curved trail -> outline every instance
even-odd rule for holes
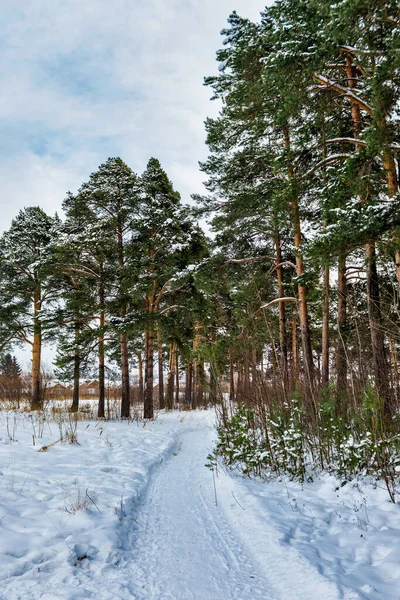
[[[129,538],[133,553],[131,568],[135,597],[139,600],[301,600],[335,600],[340,597],[337,588],[326,580],[292,548],[281,546],[278,535],[273,535],[252,508],[234,511],[230,478],[225,476],[225,482],[217,481],[218,507],[215,502],[212,473],[204,466],[215,435],[206,418],[191,422],[180,434],[176,451],[159,469],[138,509],[136,525]],[[252,549],[252,536],[258,540]],[[265,548],[259,540],[265,538]]]
[[[134,551],[134,559],[143,588],[141,599],[152,600],[230,600],[259,599],[268,600],[273,597],[267,593],[267,584],[259,575],[215,505],[212,474],[205,466],[207,454],[207,439],[209,435],[209,427],[203,425],[197,429],[191,429],[182,434],[176,452],[166,463],[155,477],[140,508],[136,532],[137,536]]]

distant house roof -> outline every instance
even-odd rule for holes
[[[53,385],[48,388],[52,391],[62,390],[66,390],[68,389],[67,386],[64,385],[60,383],[57,383]]]
[[[94,380],[92,381],[83,383],[80,387],[82,389],[90,389],[97,388],[99,387],[99,383],[98,380]]]

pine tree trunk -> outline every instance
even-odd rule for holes
[[[390,418],[393,414],[394,409],[393,394],[390,388],[390,376],[386,350],[384,342],[380,301],[380,293],[376,262],[375,244],[369,243],[365,248],[367,267],[367,290],[368,310],[371,333],[372,348],[375,382],[378,393],[383,402],[383,409],[385,416]]]
[[[179,395],[180,391],[179,380],[179,363],[178,348],[176,343],[175,346],[175,375],[176,379],[175,392],[175,401],[176,405],[179,405]]]
[[[322,308],[323,312],[322,317],[322,356],[321,379],[321,383],[323,387],[327,386],[329,382],[329,351],[330,343],[329,320],[329,311],[330,305],[329,301],[330,283],[330,271],[329,266],[324,266],[323,271],[323,304]]]
[[[241,360],[237,360],[237,372],[238,374],[236,390],[236,401],[240,403],[243,402],[243,363]]]
[[[253,348],[251,354],[251,397],[253,402],[255,402],[257,398],[257,389],[258,385],[257,376],[257,353],[256,348]]]
[[[98,414],[98,418],[105,418],[105,375],[104,338],[99,339],[99,362],[98,366],[99,380],[99,391]]]
[[[343,252],[339,257],[338,266],[338,313],[337,317],[338,327],[338,338],[336,348],[336,358],[337,388],[337,412],[340,416],[346,412],[347,380],[347,291],[346,268],[346,256]]]
[[[201,408],[204,404],[204,385],[203,387],[204,379],[204,362],[200,360],[197,364],[196,373],[196,406]]]
[[[213,362],[210,362],[209,369],[210,367],[210,373],[209,396],[209,400],[212,405],[215,406],[217,402],[218,398],[218,380],[217,375],[216,368]]]
[[[396,194],[399,188],[396,166],[393,156],[390,152],[386,150],[383,155],[383,160],[386,177],[388,196],[391,198]],[[396,276],[397,282],[398,296],[400,299],[400,250],[398,247],[395,251]],[[397,244],[398,242],[398,235],[397,237]]]
[[[369,322],[370,326],[375,382],[378,393],[383,402],[384,413],[389,419],[392,415],[394,409],[393,394],[390,388],[390,374],[383,334],[379,282],[377,271],[375,243],[368,243],[365,247],[365,252],[367,267],[367,295]],[[397,192],[397,177],[395,164],[391,153],[386,149],[383,154],[383,159],[389,197]],[[354,138],[359,139],[361,131],[361,114],[360,107],[356,102],[352,102],[352,115]],[[356,72],[352,56],[347,55],[346,60],[346,71],[348,82],[348,87],[352,90],[356,85]],[[385,129],[385,119],[377,124],[381,129]],[[356,143],[356,150],[361,149]],[[400,290],[400,280],[398,282]]]
[[[297,319],[295,314],[292,319],[292,325],[291,329],[292,337],[291,343],[292,341],[292,389],[295,390],[296,386],[299,379],[299,365],[298,352],[297,329]]]
[[[128,343],[126,334],[121,334],[120,338],[121,358],[121,392],[122,396],[121,403],[121,418],[130,418],[130,389],[129,370],[129,366]]]
[[[234,363],[232,359],[233,358],[230,358],[229,365],[229,380],[230,384],[229,391],[229,399],[231,403],[235,400],[235,392],[234,371]]]
[[[159,324],[158,329],[158,364],[159,398],[159,409],[165,409],[164,389],[163,366],[163,362],[162,339],[161,328]]]
[[[192,397],[193,399],[192,392],[193,372],[191,359],[189,358],[187,362],[186,374],[185,397],[185,405],[189,407],[190,406],[192,406]]]
[[[279,310],[279,331],[280,353],[280,362],[281,374],[283,381],[285,393],[288,390],[288,371],[287,348],[286,323],[286,311],[285,302],[278,302]],[[278,228],[275,228],[274,233],[274,237],[276,253],[276,262],[277,266],[276,269],[278,289],[278,294],[279,298],[285,298],[285,292],[283,275],[281,243]]]
[[[150,419],[154,419],[153,395],[154,379],[154,331],[153,324],[149,324],[146,337],[146,384],[144,400],[144,418]]]
[[[99,393],[98,414],[98,418],[105,418],[105,353],[104,334],[102,333],[100,337],[99,341],[98,372],[99,372]],[[100,327],[102,332],[104,327],[104,321],[105,319],[103,310],[101,310],[100,317]]]
[[[137,353],[138,363],[138,375],[139,397],[139,403],[143,404],[144,402],[144,390],[143,369],[143,362],[141,353]]]
[[[394,339],[391,336],[389,339],[389,345],[391,358],[391,362],[394,374],[394,380],[393,384],[396,391],[396,397],[399,401],[399,372],[397,354],[396,344]]]
[[[247,348],[244,353],[244,395],[246,406],[251,407],[251,395],[250,374],[249,353]]]
[[[302,344],[304,365],[304,371],[306,390],[314,404],[314,395],[315,377],[308,312],[306,288],[304,282],[304,263],[301,248],[302,244],[301,237],[301,229],[299,205],[296,191],[292,190],[292,218],[294,233],[294,243],[296,251],[296,273],[298,280],[298,304],[300,324],[300,331]],[[286,150],[290,155],[290,141],[289,128],[284,126],[284,142]],[[289,157],[288,170],[289,179],[294,187],[294,171]]]
[[[104,338],[105,316],[105,301],[104,282],[103,263],[100,263],[99,293],[100,323],[99,349],[98,358],[99,389],[98,418],[105,418],[105,347]]]
[[[330,339],[329,322],[329,311],[330,303],[329,299],[330,289],[330,269],[329,265],[324,265],[323,270],[323,291],[322,314],[322,355],[321,378],[321,384],[322,388],[326,387],[329,382],[330,369],[329,360]],[[325,115],[323,115],[321,132],[322,138],[322,144],[323,148],[322,152],[323,158],[327,158],[326,127]],[[326,174],[325,173],[324,180],[326,186],[328,182]],[[326,218],[323,222],[324,229],[326,228],[327,224]]]
[[[71,408],[71,412],[77,412],[79,409],[79,396],[80,388],[79,390],[80,378],[80,355],[78,345],[79,329],[79,325],[77,322],[75,325],[75,342],[74,363],[73,386],[73,398]]]
[[[175,357],[174,353],[175,345],[172,341],[170,344],[169,359],[169,370],[167,378],[166,408],[169,410],[173,409],[174,396],[175,376]]]
[[[203,397],[204,393],[203,386],[204,363],[198,358],[198,350],[202,335],[201,332],[201,327],[200,323],[196,323],[194,328],[193,347],[193,353],[195,357],[193,364],[193,377],[194,383],[193,387],[194,399],[194,403],[195,407],[202,406],[203,402]]]
[[[31,410],[40,410],[43,405],[43,401],[41,381],[41,359],[42,335],[40,318],[41,302],[41,295],[40,288],[38,285],[34,292],[33,302],[34,306],[34,327],[32,353],[32,369],[31,373],[32,383]]]
[[[128,342],[126,333],[122,333],[120,337],[121,363],[121,418],[130,418],[130,391],[129,368],[129,363]],[[119,291],[121,304],[121,317],[125,319],[127,310],[122,283],[125,276],[125,267],[123,243],[123,228],[121,222],[118,222],[117,231],[117,241],[120,287]]]

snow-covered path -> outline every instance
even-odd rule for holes
[[[215,435],[211,427],[209,416],[205,415],[204,419],[189,421],[187,429],[180,433],[176,451],[155,475],[146,495],[138,509],[138,519],[130,540],[133,552],[135,591],[140,600],[245,600],[268,599],[287,600],[332,600],[340,597],[336,586],[323,578],[312,565],[298,555],[293,548],[281,546],[279,534],[270,531],[255,509],[242,510],[232,494],[236,482],[226,475],[217,479],[217,506],[215,500],[212,473],[204,466]]]
[[[178,449],[156,476],[141,507],[136,531],[137,539],[134,549],[134,560],[138,567],[142,582],[142,598],[148,600],[219,600],[260,599],[267,600],[274,597],[270,592],[268,584],[255,567],[244,549],[235,537],[220,511],[215,505],[212,473],[204,467],[208,450],[209,428],[205,425],[197,428],[190,428],[180,436]]]
[[[204,466],[215,443],[214,414],[211,410],[189,413],[162,413],[156,421],[147,423],[108,422],[104,423],[81,422],[78,428],[78,445],[59,444],[58,428],[48,423],[37,445],[32,446],[32,426],[29,415],[17,415],[11,440],[8,432],[13,421],[9,414],[0,429],[0,600],[382,600],[399,600],[398,585],[400,578],[398,540],[400,521],[399,506],[389,502],[383,489],[373,489],[368,500],[359,484],[342,487],[336,479],[327,475],[303,486],[286,478],[265,482],[243,478],[220,467],[216,479],[216,506],[212,472]],[[36,452],[39,445],[49,448],[46,452]]]

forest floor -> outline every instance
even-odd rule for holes
[[[74,430],[74,424],[42,422],[26,414],[0,413],[0,600],[73,600],[77,599],[196,600],[315,600],[348,599],[396,600],[400,599],[400,505],[391,504],[385,490],[369,481],[351,482],[342,487],[334,477],[326,475],[304,485],[284,479],[269,482],[246,479],[219,467],[216,477],[205,465],[216,436],[212,411],[162,414],[152,423],[78,422],[76,445],[56,441]]]

